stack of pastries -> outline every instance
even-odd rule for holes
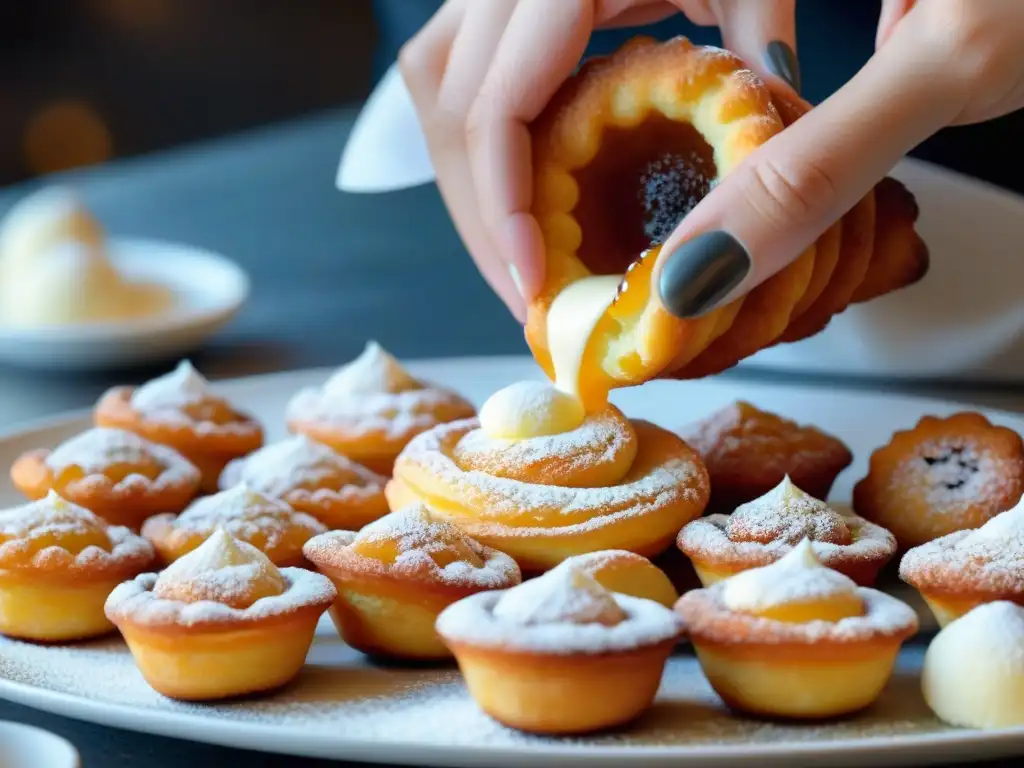
[[[982,727],[1024,723],[1024,669],[1018,652],[1024,632],[1024,441],[975,412],[925,418],[876,450],[849,506],[829,500],[833,484],[854,458],[841,438],[742,401],[680,428],[630,418],[607,400],[610,389],[659,376],[691,378],[724,369],[764,346],[813,334],[846,306],[915,282],[927,267],[927,251],[914,232],[914,201],[896,181],[884,180],[794,263],[748,296],[695,321],[674,320],[649,289],[658,239],[736,163],[806,111],[804,106],[770,91],[731,54],[678,40],[662,45],[640,41],[572,77],[533,128],[537,173],[534,207],[547,245],[547,284],[531,309],[526,337],[551,382],[519,381],[493,394],[478,410],[458,393],[415,377],[375,342],[317,387],[296,391],[281,417],[292,436],[265,446],[262,424],[220,394],[188,363],[141,387],[112,389],[96,404],[95,427],[50,450],[29,451],[10,470],[27,504],[0,512],[0,633],[31,642],[72,642],[119,630],[149,685],[173,699],[210,700],[276,689],[299,674],[319,621],[327,614],[345,642],[372,658],[458,664],[471,696],[499,723],[537,734],[577,734],[620,725],[638,718],[654,701],[669,654],[688,639],[713,689],[732,710],[761,717],[813,720],[849,715],[873,704],[892,674],[899,648],[920,626],[914,610],[883,591],[885,567],[894,562],[944,626],[925,659],[923,690],[936,714],[954,724]],[[683,589],[655,564],[669,554],[691,565],[700,586]],[[670,211],[630,187],[638,180],[684,208]],[[970,648],[999,625],[999,638],[980,661]],[[608,295],[578,289],[595,273],[622,274],[599,284]],[[606,212],[616,207],[636,217],[623,226]]]

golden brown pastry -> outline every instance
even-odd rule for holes
[[[256,420],[211,391],[208,383],[188,361],[182,361],[174,371],[138,387],[115,387],[102,396],[94,409],[94,419],[97,426],[119,428],[134,432],[153,442],[171,447],[189,459],[202,473],[202,491],[216,492],[218,478],[223,468],[230,460],[248,454],[261,446],[263,441],[262,428]]]
[[[184,508],[197,493],[200,483],[200,471],[172,448],[153,443],[131,432],[109,428],[94,428],[69,439],[53,450],[39,449],[22,454],[11,467],[12,483],[30,499],[42,499],[54,490],[65,499],[88,509],[111,523],[137,529],[146,518],[161,512],[177,512]]]
[[[904,550],[960,530],[978,528],[994,516],[1014,506],[1024,493],[1024,443],[1019,435],[1007,428],[993,425],[982,415],[972,412],[961,412],[945,418],[926,416],[912,429],[896,432],[890,443],[872,453],[867,476],[854,487],[853,505],[858,514],[891,530]]]

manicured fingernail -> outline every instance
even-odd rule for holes
[[[521,277],[517,268],[513,263],[508,266],[511,278],[517,290],[521,296],[525,297],[525,295]]]
[[[795,52],[787,43],[778,40],[768,43],[766,49],[766,58],[768,66],[772,73],[784,80],[799,94],[801,89],[801,80],[799,63]]]
[[[744,280],[751,268],[751,259],[742,245],[731,235],[723,231],[712,231],[700,235],[684,243],[669,255],[662,270],[659,286],[661,301],[670,313],[682,319],[697,317],[714,309]]]

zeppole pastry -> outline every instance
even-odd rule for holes
[[[200,469],[203,477],[202,488],[204,492],[216,492],[219,475],[228,461],[252,452],[263,444],[263,432],[259,423],[210,390],[208,382],[186,361],[182,361],[174,371],[138,387],[115,387],[103,395],[95,407],[94,418],[98,426],[115,427],[132,431],[154,442],[170,446],[181,453]]]
[[[591,577],[610,592],[651,600],[669,608],[673,607],[679,595],[668,576],[648,559],[634,553],[622,550],[604,550],[571,557],[562,563],[579,570]]]
[[[93,638],[114,630],[104,614],[104,602],[117,584],[146,570],[154,561],[154,551],[147,541],[124,527],[110,525],[92,513],[50,491],[43,499],[21,506],[0,511],[0,633],[12,637],[42,642],[63,642]]]
[[[871,586],[882,568],[896,554],[897,542],[890,532],[844,509],[831,506],[805,493],[786,476],[778,486],[761,497],[738,507],[731,515],[713,514],[691,522],[682,529],[677,538],[677,546],[690,560],[702,583],[709,586],[739,572],[768,565],[791,553],[795,546],[805,541],[824,565],[846,575],[860,586]]]
[[[470,403],[452,391],[418,380],[405,371],[399,362],[375,342],[369,342],[360,357],[340,368],[321,388],[309,388],[299,391],[287,406],[286,418],[290,430],[326,444],[353,460],[381,474],[390,475],[395,458],[414,436],[436,425],[473,416],[476,410]]]
[[[890,443],[872,453],[867,476],[854,487],[853,505],[858,514],[892,531],[904,550],[957,531],[978,528],[994,516],[1014,506],[1024,493],[1024,445],[1020,436],[1010,429],[993,425],[979,413],[961,412],[946,418],[926,416],[913,429],[896,432]]]
[[[521,582],[519,567],[508,555],[479,544],[450,523],[437,520],[423,506],[412,506],[384,517],[356,533],[335,531],[311,539],[304,548],[306,558],[333,582],[339,594],[330,612],[341,637],[352,647],[373,656],[415,660],[443,659],[451,655],[436,633],[433,623],[445,607],[467,596],[482,591],[507,588]]]
[[[171,448],[154,443],[125,430],[106,428],[94,428],[69,439],[53,450],[40,449],[27,452],[17,459],[11,469],[12,483],[29,499],[41,499],[53,490],[69,501],[81,505],[113,524],[138,528],[145,519],[157,513],[181,511],[199,490],[200,474],[197,468]]]
[[[918,630],[918,620],[912,608],[876,590],[858,587],[849,577],[823,566],[806,538],[783,558],[767,566],[743,572],[708,588],[691,591],[682,596],[675,608],[685,620],[702,669],[716,692],[731,708],[763,716],[809,719],[833,717],[855,712],[875,702],[890,677],[901,644]]]
[[[552,311],[572,315],[594,311],[596,321],[587,353],[585,391],[633,385],[655,377],[693,378],[722,371],[766,346],[815,334],[852,301],[871,298],[919,280],[927,270],[928,253],[914,229],[917,212],[912,196],[893,180],[873,191],[791,264],[749,294],[696,319],[680,320],[666,311],[653,288],[659,245],[694,206],[752,152],[810,109],[777,96],[734,55],[716,48],[695,46],[681,37],[662,44],[638,37],[609,57],[590,60],[563,85],[531,128],[534,175],[532,211],[540,226],[546,253],[544,286],[529,308],[526,337],[539,364],[554,378],[548,335]]]
[[[512,555],[525,571],[545,571],[570,556],[606,549],[623,549],[650,557],[668,548],[681,527],[701,514],[709,494],[708,476],[698,456],[678,436],[645,421],[631,421],[609,403],[588,412],[568,385],[560,389],[543,382],[519,382],[499,391],[483,406],[479,420],[470,419],[439,426],[413,439],[398,459],[386,493],[393,509],[420,501],[440,518],[453,522],[478,541]]]
[[[999,600],[975,608],[943,629],[932,641],[925,655],[922,673],[922,690],[926,703],[940,719],[950,724],[969,728],[992,729],[1024,726],[1024,628],[1024,608],[1014,603]]]
[[[105,604],[106,615],[120,630],[144,678],[158,693],[180,700],[214,700],[277,688],[293,679],[303,666],[318,620],[336,596],[330,581],[319,574],[300,568],[277,568],[261,551],[218,530],[196,549],[158,574],[143,574],[116,587]]]
[[[909,550],[900,561],[900,577],[919,592],[934,614],[940,626],[945,626],[980,604],[999,601],[1007,601],[1024,605],[1024,499],[1011,510],[998,514],[978,529],[955,532]]]
[[[328,530],[312,516],[294,510],[285,502],[255,490],[242,483],[219,493],[197,499],[179,515],[163,514],[149,518],[142,526],[141,533],[152,542],[164,563],[172,563],[197,548],[218,530],[223,530],[234,538],[257,548],[277,566],[304,566],[302,547],[310,538]]]
[[[568,561],[544,575],[507,590],[486,592],[463,599],[445,610],[438,619],[436,628],[456,657],[470,694],[485,713],[507,726],[534,733],[551,734],[586,733],[630,722],[650,707],[658,689],[668,655],[686,628],[681,618],[657,602],[609,592],[581,568]]]
[[[799,487],[817,499],[827,499],[836,478],[852,461],[853,455],[842,441],[812,426],[804,426],[741,401],[721,409],[705,419],[680,431],[683,439],[699,453],[708,471],[711,483],[710,511],[729,514],[740,505],[762,496],[774,488],[787,476]]]
[[[330,529],[357,530],[389,512],[384,490],[386,478],[352,461],[331,448],[303,435],[299,435],[267,446],[246,457],[231,462],[220,476],[221,489],[227,489],[241,482],[252,489],[281,499],[294,509],[312,515]]]

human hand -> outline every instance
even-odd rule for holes
[[[859,200],[911,149],[941,128],[989,120],[1024,107],[1024,3],[1015,0],[884,0],[875,55],[853,79],[826,101],[754,152],[695,208],[666,241],[659,264],[659,293],[667,309],[681,318],[699,316],[750,290],[793,260]]]
[[[543,244],[539,228],[530,211],[533,191],[529,123],[536,118],[562,83],[576,69],[594,29],[652,23],[681,11],[696,24],[721,26],[725,45],[778,87],[799,86],[795,54],[794,0],[504,0],[448,0],[426,26],[404,47],[398,60],[426,137],[441,192],[459,233],[482,274],[520,321],[524,320],[526,304],[539,290],[544,278]]]

